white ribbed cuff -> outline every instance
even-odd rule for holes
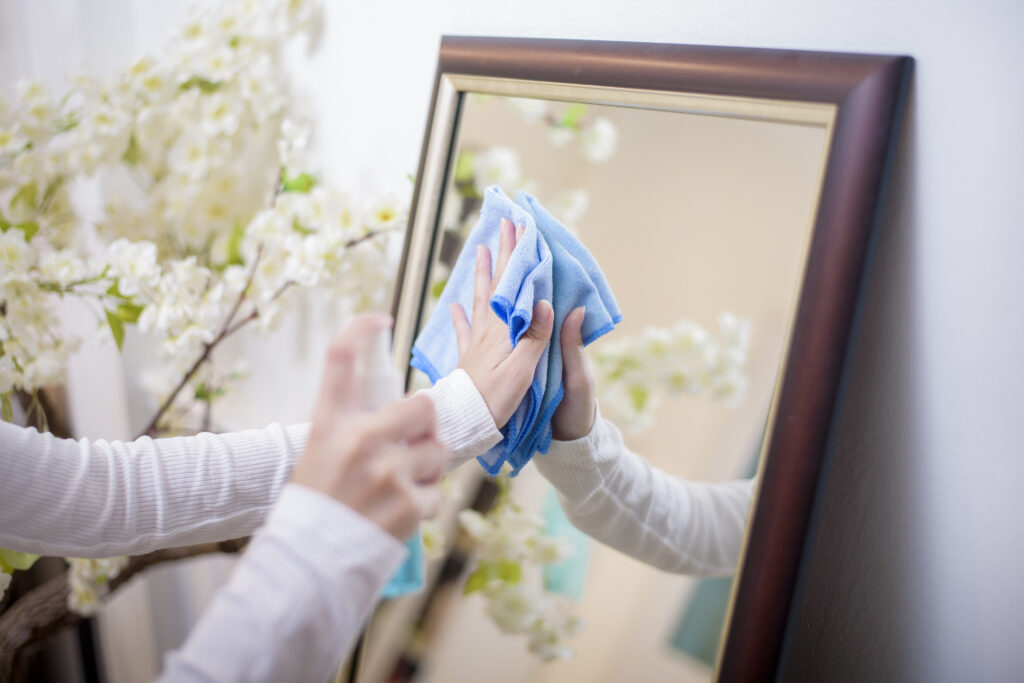
[[[442,378],[430,389],[424,390],[434,403],[437,417],[438,438],[451,452],[450,467],[454,467],[467,460],[482,454],[501,441],[502,437],[484,400],[469,375],[463,369],[456,369],[446,377]]]
[[[592,430],[586,436],[570,441],[562,441],[552,440],[548,454],[537,454],[533,459],[542,475],[550,481],[560,493],[570,500],[582,503],[597,489],[601,487],[607,474],[602,466],[602,462],[615,457],[621,449],[615,448],[616,442],[621,440],[613,426],[597,412]]]

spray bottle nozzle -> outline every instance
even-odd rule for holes
[[[391,351],[391,329],[382,329],[372,338],[362,352],[357,371],[358,378],[362,385],[364,402],[365,407],[370,410],[378,409],[402,397],[402,380],[393,362]]]

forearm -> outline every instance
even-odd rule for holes
[[[306,446],[310,425],[278,426],[225,434],[209,434],[156,440],[145,437],[132,442],[62,439],[6,423],[0,423],[0,546],[40,554],[82,557],[101,557],[143,553],[159,548],[222,540],[251,534],[264,520]],[[425,392],[436,404],[439,440],[452,451],[452,467],[485,451],[501,438],[483,400],[464,371],[457,371]]]
[[[140,439],[133,442],[66,440],[4,423],[0,425],[0,546],[36,553],[85,557],[100,557],[147,552],[157,548],[228,539],[250,533],[261,524],[290,474],[292,465],[304,450],[309,426],[282,427],[275,424],[265,429],[218,435],[210,434],[168,439]]]
[[[262,529],[258,531],[236,567],[227,585],[219,592],[180,651],[169,654],[161,681],[287,681],[326,680],[355,640],[385,582],[398,567],[406,552],[403,545],[372,522],[324,495],[293,483],[287,486]]]
[[[753,486],[751,480],[722,483],[695,483],[668,475],[626,448],[618,431],[611,423],[599,417],[591,434],[577,441],[553,443],[549,453],[535,458],[538,468],[558,490],[565,513],[577,527],[604,543],[649,564],[671,572],[706,575],[724,575],[734,572],[739,557]]]

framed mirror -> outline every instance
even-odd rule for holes
[[[751,681],[774,679],[839,400],[846,357],[912,64],[908,57],[651,44],[497,38],[444,37],[396,294],[395,356],[401,367],[409,367],[411,348],[474,219],[483,187],[496,182],[508,193],[527,189],[577,235],[598,260],[623,310],[624,322],[615,332],[587,349],[597,376],[600,411],[625,431],[627,445],[670,474],[692,479],[753,478],[756,485],[738,568],[732,583],[710,584],[664,573],[593,546],[588,583],[579,600],[588,626],[571,663],[536,669],[512,661],[514,644],[496,648],[447,606],[448,635],[421,650],[417,674],[397,680],[475,680],[450,659],[486,650],[501,680],[692,680]],[[657,376],[658,360],[649,353],[652,338],[691,333],[706,339],[728,338],[740,357],[696,392],[654,379],[642,388],[615,386],[615,372],[601,370],[647,348],[643,359]],[[361,680],[393,679],[400,650],[374,651],[374,640],[392,642],[401,627],[371,627],[367,656],[380,662]],[[392,621],[409,622],[424,610],[422,597]]]

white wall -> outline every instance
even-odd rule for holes
[[[358,190],[407,189],[405,174],[416,166],[440,33],[589,38],[904,53],[918,60],[896,181],[868,297],[831,469],[825,482],[826,499],[810,558],[785,671],[792,680],[1003,680],[1018,676],[1024,661],[1024,583],[1024,510],[1017,490],[1024,478],[1019,422],[1024,365],[1018,352],[1024,332],[1019,296],[1024,290],[1024,222],[1016,204],[1024,179],[1024,48],[1019,47],[1024,6],[1015,0],[963,2],[948,0],[775,0],[756,3],[737,0],[561,0],[330,3],[322,48],[306,76],[317,90],[312,100],[326,169]],[[10,23],[33,2],[7,0],[0,18],[4,43],[0,73],[5,79],[46,59],[81,56],[84,43],[102,55],[115,48],[130,54],[139,43],[126,33],[128,25],[154,38],[182,13],[175,3],[60,2],[31,27],[50,42],[27,52],[18,48],[24,24]],[[294,393],[308,402],[289,402],[291,413],[306,413],[316,363],[315,353]],[[313,348],[326,331],[308,333]]]

